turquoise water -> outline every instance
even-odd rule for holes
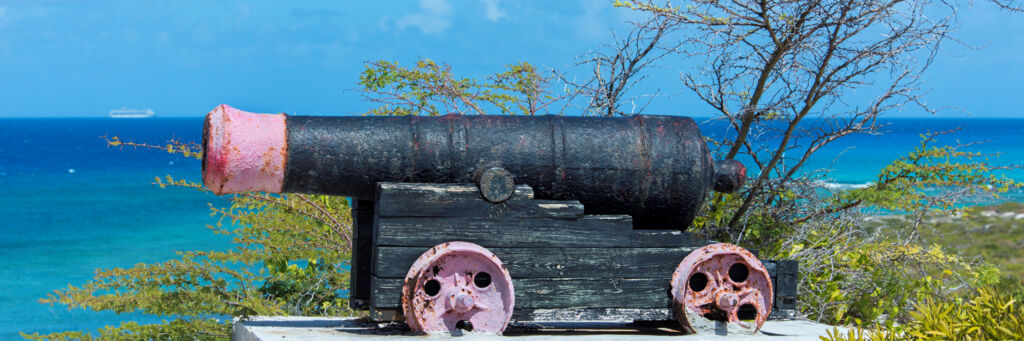
[[[97,268],[128,267],[140,262],[158,262],[175,258],[175,251],[202,249],[224,249],[230,246],[227,238],[210,233],[204,226],[215,222],[209,214],[208,203],[223,204],[223,200],[214,196],[186,189],[161,189],[151,184],[154,176],[170,175],[198,181],[200,163],[161,151],[108,148],[100,137],[106,135],[159,144],[174,137],[182,141],[199,141],[202,127],[201,118],[153,118],[137,120],[93,119],[0,119],[0,299],[0,340],[17,338],[17,332],[51,332],[65,330],[91,330],[128,319],[150,322],[160,318],[138,314],[116,315],[37,304],[38,299],[59,288],[87,283]],[[825,149],[806,169],[828,168],[835,170],[826,180],[840,186],[854,186],[872,181],[878,169],[917,145],[920,133],[928,130],[941,131],[962,127],[960,132],[944,138],[945,142],[991,140],[971,149],[979,151],[1004,153],[995,163],[1024,163],[1024,119],[890,119],[889,134],[882,136],[854,136]],[[714,135],[723,128],[713,124],[702,127],[706,135]],[[1024,173],[1018,170],[1007,173],[1019,180],[1024,180]],[[1014,192],[1009,199],[1024,200],[1024,194]]]
[[[833,142],[820,150],[802,167],[801,171],[831,170],[822,181],[844,187],[863,185],[876,180],[879,170],[920,145],[922,134],[928,132],[952,132],[947,134],[938,135],[933,146],[952,145],[960,143],[976,143],[961,150],[996,155],[986,158],[990,163],[998,165],[1024,164],[1024,118],[1005,119],[983,118],[955,119],[949,118],[899,118],[880,120],[882,135],[850,135]],[[716,136],[727,130],[723,123],[705,124],[701,128],[705,135]],[[999,174],[1024,181],[1024,169],[999,171]],[[803,150],[796,150],[787,156],[791,165]],[[776,142],[771,132],[764,132],[764,140]],[[819,121],[811,120],[804,125],[809,128],[818,125]],[[810,141],[797,139],[796,144],[807,146]],[[1017,198],[1024,199],[1024,193],[1010,193]]]
[[[98,268],[128,267],[140,262],[157,262],[174,258],[175,252],[196,249],[225,249],[229,244],[227,239],[208,232],[205,225],[215,222],[209,215],[208,203],[222,200],[213,196],[186,189],[161,189],[150,184],[154,176],[168,174],[197,179],[198,162],[162,152],[108,148],[99,136],[109,134],[153,142],[165,141],[176,136],[187,140],[198,139],[202,125],[199,119],[123,120],[95,119],[67,120],[63,119],[17,120],[0,120],[0,223],[0,307],[0,340],[15,339],[18,331],[41,332],[94,328],[128,319],[151,321],[159,319],[138,314],[117,315],[38,304],[37,300],[55,289],[86,283]]]

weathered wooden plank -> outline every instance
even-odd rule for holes
[[[395,217],[377,217],[375,244],[379,246],[416,246],[431,247],[448,241],[465,241],[493,247],[622,247],[632,245],[632,218],[627,215],[593,215],[574,220],[542,218],[538,219],[511,219],[476,217],[457,217],[440,219]]]
[[[381,201],[381,209],[380,216],[385,217],[489,217],[516,218],[549,218],[576,219],[582,217],[584,210],[583,205],[576,201],[536,200],[511,200],[495,204],[480,199],[444,201],[422,199],[416,196],[397,197],[386,201]]]
[[[627,308],[577,308],[555,309],[539,309],[521,308],[517,306],[513,311],[512,322],[540,322],[563,321],[659,321],[675,321],[674,312],[669,308],[649,308],[645,309]],[[369,318],[373,321],[384,322],[405,320],[402,315],[401,308],[376,308],[369,311]]]
[[[554,218],[575,219],[583,216],[583,205],[576,201],[534,200],[532,188],[522,185],[516,187],[516,191],[512,198],[502,203],[496,204],[483,200],[475,185],[386,183],[380,183],[378,190],[378,215],[382,217],[499,217],[522,218]]]
[[[629,247],[651,248],[666,247],[700,247],[708,245],[708,240],[704,235],[696,233],[673,230],[633,230]]]
[[[476,200],[483,200],[476,185],[470,184],[428,183],[412,183],[380,182],[377,188],[377,201],[388,200],[395,197],[414,196],[420,197],[427,200],[437,200],[441,201],[467,199]],[[526,200],[534,198],[534,193],[532,187],[525,185],[517,185],[513,197],[509,200]]]
[[[516,307],[513,312],[512,320],[521,322],[530,321],[542,322],[545,321],[654,321],[675,320],[673,311],[669,308],[649,308],[645,309],[627,308],[578,308],[556,309],[529,309]]]
[[[798,316],[796,290],[798,278],[797,273],[798,262],[793,260],[762,260],[762,262],[771,277],[773,286],[773,304],[769,319],[789,319]]]
[[[680,247],[678,248],[487,248],[501,260],[513,278],[669,278],[677,266],[695,247]],[[376,248],[374,274],[379,277],[404,277],[414,262],[428,247],[382,247]]]
[[[579,279],[567,278],[561,279],[537,278],[513,279],[517,308],[550,309],[581,308],[670,308],[670,274],[661,279]],[[374,309],[399,308],[401,300],[401,288],[404,278],[382,278],[374,277],[374,292],[371,304]]]
[[[371,292],[371,279],[373,268],[373,225],[375,206],[372,200],[353,200],[352,210],[353,226],[353,240],[352,267],[350,275],[350,309],[363,310],[368,308]]]
[[[475,185],[386,183],[380,183],[378,190],[378,215],[382,217],[504,217],[527,218],[556,218],[575,219],[583,216],[583,205],[576,201],[533,200],[533,192],[529,186],[521,185],[516,187],[516,193],[510,200],[497,204],[483,200]]]
[[[529,200],[510,200],[500,204],[494,204],[493,203],[488,216],[495,217],[522,218],[546,218],[577,219],[584,216],[584,206],[577,201],[542,200],[536,199]]]
[[[577,321],[676,321],[672,309],[664,308],[632,309],[614,308],[577,308],[555,309],[530,309],[517,307],[513,312],[512,321],[517,322]],[[369,309],[369,320],[380,322],[400,321],[404,320],[400,308],[382,308],[378,309]],[[773,309],[768,320],[790,319],[797,318],[797,311],[793,309]]]
[[[780,260],[776,262],[778,267],[776,276],[775,289],[775,301],[774,305],[778,306],[778,309],[797,309],[797,295],[798,273],[799,262],[793,260]]]

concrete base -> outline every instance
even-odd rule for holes
[[[745,341],[750,340],[816,340],[834,327],[805,320],[767,321],[759,333],[753,334],[725,334],[728,328],[719,328],[720,332],[682,335],[676,327],[669,324],[652,324],[636,325],[628,323],[590,322],[549,322],[515,323],[505,332],[506,336],[526,337],[536,341],[559,340],[615,340],[627,337],[633,340],[663,339],[667,337],[685,337],[695,340],[707,337],[725,340]],[[386,325],[366,322],[358,318],[344,317],[254,317],[246,321],[236,321],[233,326],[232,341],[303,340],[389,340],[411,338],[423,338],[408,332],[403,324],[398,323]],[[509,340],[502,336],[473,334],[474,338],[478,337]],[[840,331],[846,332],[846,328],[838,327]]]

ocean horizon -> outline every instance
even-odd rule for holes
[[[214,234],[205,227],[217,221],[210,213],[209,205],[224,205],[227,200],[195,190],[153,186],[153,178],[167,176],[194,181],[200,181],[200,162],[161,150],[108,147],[102,137],[116,136],[125,141],[163,145],[172,139],[184,142],[201,142],[202,117],[156,117],[140,119],[95,118],[0,118],[0,217],[0,302],[7,308],[0,312],[0,340],[19,338],[18,332],[45,333],[68,330],[89,330],[131,319],[145,323],[158,322],[162,317],[133,313],[120,315],[39,304],[38,300],[57,289],[86,284],[99,269],[165,261],[176,258],[176,252],[192,250],[222,250],[231,247],[230,238]],[[887,124],[884,136],[856,135],[840,140],[818,152],[805,169],[832,170],[820,180],[823,187],[854,188],[872,183],[883,166],[919,145],[922,132],[960,130],[939,138],[939,144],[984,141],[965,150],[1000,154],[988,162],[1007,165],[1024,161],[1024,118],[888,118],[880,121]],[[721,122],[701,123],[703,134],[714,137],[726,130]],[[1000,173],[1019,181],[1024,181],[1024,170],[1014,169]],[[1004,194],[1000,201],[1024,201],[1024,192]]]

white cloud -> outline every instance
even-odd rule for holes
[[[503,18],[507,18],[508,17],[507,13],[499,8],[499,4],[500,0],[481,0],[485,8],[485,17],[491,21],[496,22]]]
[[[439,34],[451,26],[452,6],[445,0],[420,0],[421,11],[417,13],[409,13],[396,20],[397,28],[402,29],[413,26],[417,27],[425,34]]]

